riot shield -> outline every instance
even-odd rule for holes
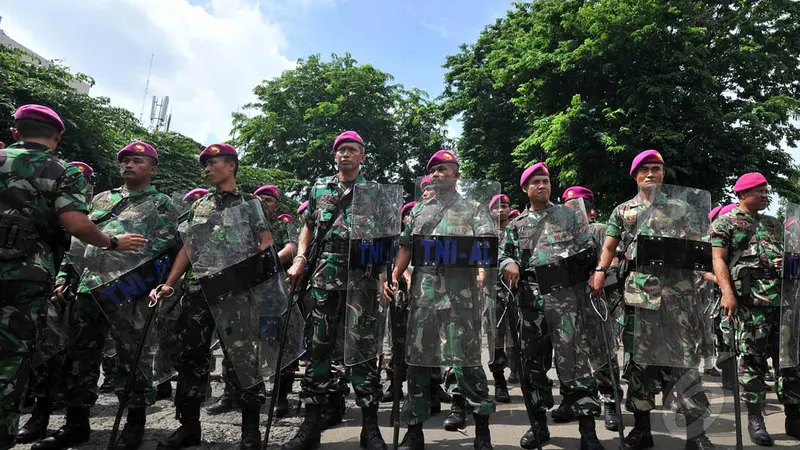
[[[713,320],[706,312],[713,297],[703,294],[703,272],[712,272],[711,247],[708,237],[710,201],[710,193],[703,190],[671,185],[654,185],[646,192],[642,192],[634,199],[636,236],[631,251],[636,264],[625,282],[625,302],[634,312],[627,320],[635,321],[626,334],[626,352],[631,353],[631,358],[637,363],[682,368],[697,368],[701,358],[710,356],[708,343],[712,340]]]
[[[429,367],[450,366],[473,367],[484,364],[482,355],[493,355],[496,326],[494,298],[496,292],[498,253],[498,239],[494,223],[490,216],[488,205],[491,198],[500,192],[499,184],[492,181],[476,181],[439,178],[432,180],[431,189],[417,195],[418,203],[412,211],[407,226],[411,228],[411,250],[413,271],[410,291],[406,346],[406,362],[411,365]]]
[[[800,205],[786,202],[784,214],[786,218],[784,240],[783,272],[780,334],[780,367],[785,368],[792,368],[800,365]]]
[[[387,276],[391,277],[391,265],[394,260],[396,239],[399,235],[401,222],[400,211],[403,198],[403,188],[399,185],[385,185],[373,182],[355,184],[350,211],[350,243],[344,343],[344,363],[350,366],[377,358],[382,353],[383,341],[387,319],[387,303],[383,297],[381,287]]]
[[[225,351],[244,389],[253,387],[274,374],[286,314],[290,314],[284,363],[288,365],[300,355],[302,347],[303,319],[297,307],[289,308],[285,276],[272,242],[270,231],[259,200],[252,200],[202,217],[196,215],[189,220],[183,240],[196,277],[208,304]]]
[[[601,337],[607,334],[603,329],[607,324],[595,308],[589,297],[588,280],[597,262],[597,252],[582,199],[575,199],[564,205],[556,205],[531,213],[528,223],[519,228],[520,249],[523,255],[534,255],[538,262],[534,269],[554,350],[555,364],[561,382],[593,378],[594,369],[605,365],[607,348]]]
[[[99,226],[102,231],[110,235],[137,233],[147,237],[149,243],[139,252],[112,252],[92,246],[87,247],[85,261],[86,267],[81,280],[111,325],[111,333],[114,337],[116,355],[132,363],[136,348],[140,342],[145,342],[138,368],[143,375],[151,379],[153,375],[153,356],[157,350],[158,340],[154,329],[144,326],[151,311],[148,298],[149,292],[164,281],[168,275],[178,250],[177,231],[172,223],[166,226],[159,223],[159,214],[153,201],[146,201],[128,208]]]

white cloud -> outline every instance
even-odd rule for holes
[[[171,128],[204,143],[227,139],[231,126],[230,114],[240,106],[253,99],[252,90],[260,81],[280,75],[282,71],[293,67],[295,63],[282,54],[287,45],[281,26],[268,18],[258,5],[241,0],[209,0],[201,6],[191,4],[185,0],[74,0],[67,2],[30,0],[25,2],[14,2],[5,9],[2,27],[11,37],[45,57],[63,59],[74,70],[83,72],[95,78],[97,83],[91,94],[109,96],[114,104],[130,109],[138,116],[141,110],[144,89],[151,54],[155,55],[145,111],[145,123],[149,116],[151,95],[169,96],[173,116]]]
[[[423,27],[437,34],[443,38],[448,38],[451,34],[449,28],[445,24],[441,23],[432,23],[423,21],[418,23]]]

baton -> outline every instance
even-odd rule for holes
[[[619,396],[620,389],[614,368],[613,363],[611,344],[611,337],[607,326],[609,317],[608,305],[603,297],[597,294],[590,294],[590,302],[594,310],[602,321],[602,328],[604,344],[606,350],[606,354],[608,369],[614,392],[616,413],[619,418],[618,435],[620,443],[620,449],[623,449],[625,440],[624,431],[624,424],[622,420],[621,402],[622,400]],[[599,306],[602,305],[602,314]]]

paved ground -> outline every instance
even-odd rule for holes
[[[512,386],[512,404],[500,405],[491,419],[491,429],[494,447],[498,449],[517,449],[519,439],[529,427],[519,386]],[[711,400],[714,417],[706,422],[709,435],[719,449],[733,449],[735,445],[732,396],[721,389],[718,378],[706,378],[705,387]],[[208,416],[202,413],[204,449],[238,448],[240,413],[231,413],[218,416]],[[430,448],[444,449],[471,448],[474,431],[471,419],[464,433],[444,431],[440,426],[450,405],[443,404],[445,411],[432,417],[425,425],[426,445]],[[352,397],[348,400],[349,410],[344,423],[324,433],[322,449],[357,450],[360,427],[360,411],[354,406]],[[80,448],[101,449],[106,447],[116,410],[116,398],[104,394],[92,412],[92,440]],[[154,449],[158,440],[167,436],[178,426],[171,401],[165,400],[157,403],[148,413],[148,433],[142,450]],[[683,430],[675,422],[675,414],[658,409],[653,415],[656,449],[673,450],[683,449]],[[800,448],[800,442],[792,440],[784,434],[784,414],[774,395],[770,394],[770,402],[766,407],[768,429],[776,440],[776,447]],[[558,425],[550,423],[553,439],[544,447],[548,449],[579,449],[579,437],[576,423]],[[294,394],[291,398],[292,415],[273,424],[271,442],[276,445],[290,438],[301,420],[295,415],[297,399]],[[616,433],[606,431],[598,420],[598,434],[608,450],[618,448]],[[387,441],[391,440],[392,430],[388,427],[391,404],[382,404],[380,414],[383,436]],[[50,425],[51,431],[63,424],[63,411],[56,411]],[[219,382],[211,382],[215,397],[221,393],[223,387]],[[630,427],[633,421],[632,414],[624,413],[625,426]],[[745,427],[745,448],[758,448],[747,440]],[[266,407],[262,416],[262,433],[266,417]],[[18,446],[20,450],[30,446]]]

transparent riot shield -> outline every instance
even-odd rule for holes
[[[253,200],[206,215],[195,214],[189,221],[183,241],[193,268],[213,317],[221,342],[243,388],[253,387],[274,374],[286,314],[291,314],[284,361],[287,365],[300,355],[302,347],[303,319],[297,307],[289,308],[285,276],[272,243],[272,238],[259,200]]]
[[[387,304],[382,293],[382,283],[391,277],[392,264],[395,256],[395,246],[400,232],[401,218],[400,213],[403,197],[403,188],[399,185],[385,185],[373,182],[355,184],[350,211],[350,247],[348,267],[348,286],[345,316],[344,343],[344,361],[346,365],[354,365],[377,358],[381,354],[387,319]]]
[[[490,216],[488,204],[492,197],[500,192],[499,184],[492,181],[437,178],[426,191],[417,193],[418,203],[411,212],[407,226],[411,228],[411,239],[403,244],[410,246],[413,270],[410,291],[406,346],[406,362],[411,365],[429,367],[450,366],[472,367],[483,365],[485,354],[492,358],[496,328],[494,297],[496,292],[498,257],[498,239],[494,223]]]
[[[780,335],[780,367],[789,368],[800,366],[800,205],[786,202],[784,214],[786,218],[784,240],[783,273]]]
[[[168,275],[178,250],[178,235],[171,217],[160,216],[153,201],[147,200],[129,207],[100,225],[100,229],[106,234],[113,235],[136,233],[148,237],[148,244],[138,252],[109,251],[88,245],[86,253],[86,269],[83,274],[82,281],[109,322],[117,356],[124,360],[132,362],[139,342],[145,342],[137,369],[150,380],[153,375],[153,356],[157,350],[158,342],[154,328],[146,329],[145,324],[151,312],[148,296],[149,292],[164,281]]]
[[[574,199],[563,205],[553,205],[545,209],[529,213],[527,221],[519,230],[520,249],[525,260],[531,255],[537,262],[534,269],[540,295],[542,296],[546,320],[554,350],[556,368],[561,383],[592,378],[594,369],[604,366],[607,348],[601,337],[607,334],[602,328],[607,325],[589,298],[588,280],[596,264],[597,256],[592,230],[589,225],[582,199]]]
[[[703,295],[703,273],[712,271],[708,215],[711,205],[709,191],[670,185],[653,185],[647,192],[641,193],[631,202],[635,212],[636,237],[631,249],[635,264],[625,283],[625,304],[634,311],[626,320],[634,320],[626,336],[626,352],[631,353],[631,358],[638,363],[680,368],[697,368],[701,358],[710,356],[708,343],[712,340],[713,321],[707,311],[713,296]]]

